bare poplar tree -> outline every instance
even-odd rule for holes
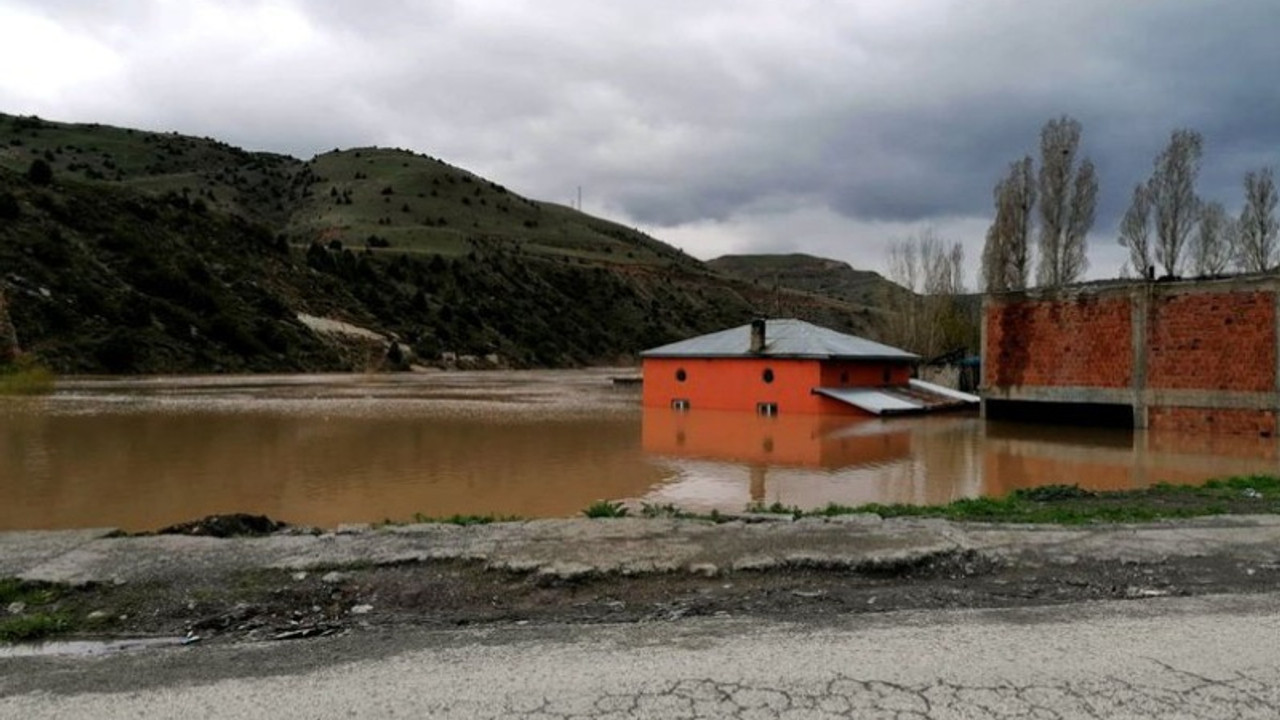
[[[1121,221],[1119,235],[1119,244],[1127,248],[1129,252],[1129,267],[1136,278],[1144,278],[1148,276],[1148,271],[1153,265],[1150,239],[1151,221],[1150,223],[1151,205],[1149,190],[1145,184],[1139,184],[1134,187],[1131,202]]]
[[[1228,226],[1231,222],[1221,202],[1209,202],[1204,205],[1192,249],[1192,262],[1195,273],[1200,276],[1213,276],[1223,274],[1235,255],[1235,248],[1231,246],[1233,238]]]
[[[1155,160],[1153,174],[1149,182],[1149,189],[1156,237],[1155,256],[1167,275],[1176,276],[1181,266],[1181,258],[1189,236],[1200,216],[1201,202],[1195,191],[1195,183],[1199,172],[1203,143],[1201,135],[1194,130],[1180,129],[1173,132],[1169,143]]]
[[[1241,240],[1240,223],[1238,218],[1228,214],[1223,221],[1222,234],[1223,242],[1229,253],[1227,269],[1239,271],[1242,266],[1243,260],[1241,248]]]
[[[1026,288],[1029,262],[1029,240],[1032,211],[1036,198],[1036,187],[1033,174],[1033,161],[1029,156],[1010,165],[1008,176],[998,182],[994,190],[996,216],[987,233],[982,260],[982,275],[986,290],[992,292]]]
[[[938,354],[956,333],[954,326],[956,310],[955,295],[963,293],[963,247],[957,242],[949,247],[930,229],[903,240],[894,241],[889,250],[889,278],[911,292],[911,298],[903,303],[896,318],[885,333],[889,342],[927,356]]]
[[[914,293],[920,292],[921,286],[919,279],[919,245],[917,238],[913,236],[905,240],[894,240],[889,249],[889,264],[888,273],[891,280],[901,286]]]
[[[1241,268],[1246,272],[1265,272],[1275,268],[1276,261],[1277,221],[1275,215],[1277,196],[1273,170],[1269,167],[1258,171],[1249,171],[1245,177],[1245,203],[1239,220],[1240,260]]]
[[[1037,277],[1039,283],[1048,286],[1059,286],[1077,280],[1087,268],[1086,237],[1093,224],[1098,186],[1093,163],[1086,158],[1077,165],[1076,161],[1081,133],[1081,123],[1068,115],[1045,123],[1041,133],[1041,165],[1039,173],[1040,219],[1040,253]]]

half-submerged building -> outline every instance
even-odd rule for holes
[[[1038,289],[989,295],[984,299],[982,404],[984,416],[992,419],[1045,420],[1091,425],[1119,425],[1136,428],[1274,437],[1280,429],[1280,280],[1272,274],[1207,280],[1093,283],[1058,289]]]
[[[794,319],[764,320],[651,349],[642,353],[644,381],[643,404],[647,407],[668,407],[679,410],[712,410],[747,411],[764,415],[805,414],[881,415],[920,412],[975,404],[979,398],[913,379],[912,370],[921,358],[903,350]]]

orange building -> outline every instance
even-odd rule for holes
[[[979,398],[911,379],[912,369],[920,357],[902,350],[793,319],[755,320],[751,324],[685,340],[643,352],[643,404],[650,408],[746,411],[764,415],[803,414],[879,415],[918,412],[978,402]]]

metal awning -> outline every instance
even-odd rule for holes
[[[815,388],[813,392],[850,405],[875,415],[888,415],[916,413],[956,408],[977,403],[980,399],[976,396],[918,380],[911,380],[909,385],[904,387]]]
[[[911,388],[944,397],[968,404],[975,404],[979,403],[981,399],[979,396],[963,392],[932,383],[927,382],[912,378],[909,382]]]
[[[924,404],[879,388],[814,388],[815,393],[840,401],[876,415],[883,415],[923,411]]]

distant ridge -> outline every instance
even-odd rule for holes
[[[908,291],[873,271],[859,270],[842,261],[798,253],[785,254],[759,254],[725,255],[706,262],[707,266],[721,273],[771,287],[774,285],[840,299],[852,304],[874,308],[885,308],[894,297]]]
[[[878,307],[871,293],[839,285],[834,277],[808,287],[799,280],[824,273],[777,264],[767,272],[793,278],[776,286],[693,258],[643,232],[560,205],[524,198],[495,182],[428,156],[398,149],[365,148],[329,151],[306,161],[280,154],[245,151],[214,139],[0,114],[0,281],[21,346],[60,372],[219,372],[377,369],[460,363],[524,367],[630,362],[644,349],[778,312],[855,334],[876,337]],[[826,271],[850,279],[862,276],[847,266]],[[857,283],[873,290],[878,276]]]

